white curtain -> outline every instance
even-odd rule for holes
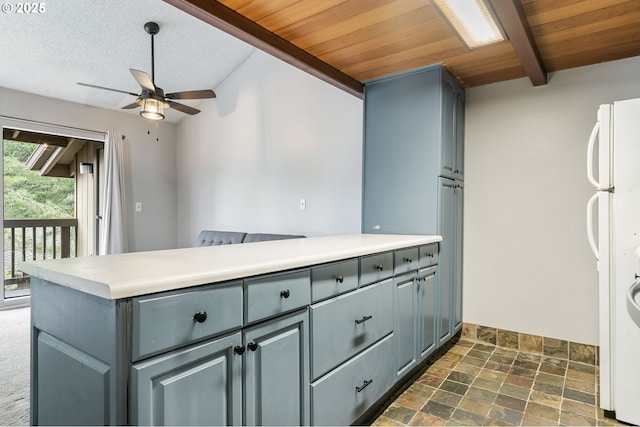
[[[127,252],[125,204],[124,159],[123,149],[124,137],[120,132],[108,131],[104,149],[104,182],[102,224],[102,234],[100,240],[100,255],[113,254]]]

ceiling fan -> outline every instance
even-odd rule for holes
[[[76,84],[88,87],[123,93],[137,97],[136,101],[121,108],[124,109],[130,109],[141,107],[140,115],[151,120],[160,120],[164,119],[164,108],[172,108],[187,114],[194,115],[201,111],[197,109],[174,101],[172,100],[216,98],[216,94],[211,89],[176,92],[165,94],[162,88],[155,85],[154,78],[154,35],[158,34],[160,28],[158,24],[154,22],[147,22],[144,26],[145,31],[151,35],[151,77],[145,72],[133,69],[129,70],[142,89],[141,94],[100,86],[79,82]]]

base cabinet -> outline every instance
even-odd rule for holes
[[[165,354],[131,365],[131,394],[130,419],[132,424],[139,425],[226,425],[241,424],[242,414],[242,358],[233,351],[234,347],[240,344],[242,335],[238,332],[229,336]]]
[[[248,329],[244,331],[244,342],[246,347],[245,360],[245,425],[309,425],[309,399],[308,395],[309,365],[308,309],[290,316],[285,316]]]
[[[394,319],[396,374],[399,378],[417,365],[418,361],[417,356],[417,340],[418,336],[417,331],[417,292],[416,275],[414,271],[394,279]]]
[[[108,409],[108,397],[110,369],[108,365],[92,356],[44,332],[39,332],[36,342],[38,358],[37,372],[40,380],[37,390],[39,404],[37,410],[38,419],[47,420],[55,420],[58,425],[99,425],[109,420]],[[48,399],[52,395],[60,396],[59,400]]]
[[[436,334],[437,282],[437,275],[438,267],[433,266],[419,271],[416,279],[417,309],[416,308],[417,316],[418,353],[417,357],[420,363],[427,358],[437,347],[435,338]]]
[[[443,255],[436,243],[385,251],[299,270],[269,274],[234,281],[111,301],[93,296],[38,279],[32,281],[32,424],[135,425],[348,425],[358,420],[393,387],[403,381],[437,347],[438,263]],[[319,302],[311,303],[314,276],[320,284]],[[75,309],[67,317],[59,318],[67,306]],[[219,318],[224,310],[231,310],[232,316]],[[57,310],[38,310],[44,304]]]
[[[418,271],[397,277],[394,282],[394,324],[395,346],[395,371],[398,378],[402,377],[430,355],[436,348],[436,333],[437,319],[436,315],[437,301],[436,295],[437,283],[437,266],[432,266]]]
[[[442,344],[449,340],[455,332],[461,328],[462,318],[462,242],[463,182],[445,178],[439,178],[441,214],[439,225],[439,229],[443,238],[440,248],[438,283],[439,301],[439,343]]]

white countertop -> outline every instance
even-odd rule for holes
[[[241,244],[154,251],[102,256],[24,262],[19,268],[30,275],[107,299],[118,299],[212,283],[303,267],[406,247],[422,245],[441,241],[442,237],[434,235],[376,235],[358,234],[281,240]]]

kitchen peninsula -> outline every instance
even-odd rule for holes
[[[439,236],[395,235],[346,235],[295,239],[244,244],[144,252],[104,256],[28,262],[21,269],[32,276],[31,421],[33,425],[48,424],[261,425],[265,424],[350,425],[438,347],[439,318],[437,270]]]

